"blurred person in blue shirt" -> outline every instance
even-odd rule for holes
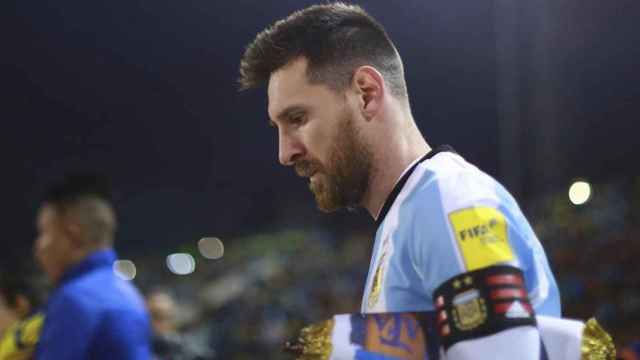
[[[38,211],[37,220],[38,235],[35,246],[35,256],[55,286],[46,306],[46,316],[36,353],[36,359],[72,360],[79,359],[150,359],[150,324],[144,302],[136,287],[115,275],[112,264],[118,258],[112,247],[116,228],[116,217],[110,201],[110,191],[105,181],[97,176],[80,176],[70,176],[49,188]]]

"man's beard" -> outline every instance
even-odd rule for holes
[[[372,157],[368,148],[361,139],[353,124],[353,117],[346,109],[344,116],[340,122],[336,134],[335,143],[331,150],[327,166],[323,166],[317,159],[299,161],[295,166],[297,173],[302,176],[308,176],[315,173],[314,180],[308,184],[314,195],[319,209],[325,212],[331,212],[343,208],[353,209],[360,205],[363,197],[368,187],[371,174]]]

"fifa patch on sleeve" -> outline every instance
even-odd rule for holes
[[[514,259],[514,255],[508,239],[507,223],[505,217],[499,210],[489,207],[474,207],[456,211],[449,214],[449,218],[455,235],[456,241],[468,271],[471,271],[496,264],[510,261]]]

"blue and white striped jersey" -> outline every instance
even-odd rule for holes
[[[496,264],[509,264],[523,270],[529,298],[537,314],[560,317],[561,313],[559,292],[544,251],[534,232],[514,199],[497,181],[471,164],[446,146],[415,161],[403,174],[381,210],[371,262],[361,307],[362,313],[425,311],[434,310],[432,295],[441,284],[456,275]]]

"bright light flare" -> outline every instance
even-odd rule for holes
[[[175,274],[180,275],[187,275],[193,273],[195,270],[196,264],[195,260],[191,254],[185,253],[175,253],[167,256],[166,261],[167,266],[170,271]]]
[[[217,259],[221,258],[224,254],[224,245],[220,239],[215,237],[206,237],[199,240],[198,244],[198,248],[202,256],[208,259]]]
[[[585,181],[576,181],[570,186],[568,195],[571,202],[572,203],[577,206],[582,205],[589,201],[591,197],[592,193],[591,185]]]
[[[123,280],[130,281],[134,279],[136,275],[137,271],[135,264],[130,260],[118,260],[113,263],[113,270],[115,274]]]

